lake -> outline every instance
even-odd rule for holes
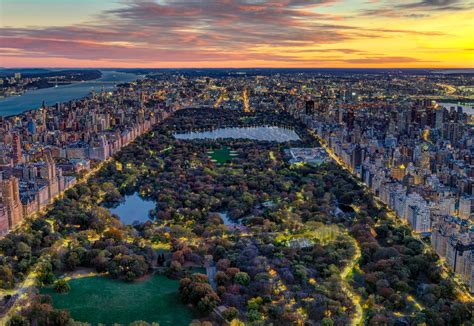
[[[149,323],[156,322],[161,325],[178,326],[187,326],[195,317],[194,313],[184,304],[180,301],[178,292],[179,282],[168,278],[162,275],[155,275],[144,280],[129,283],[102,276],[87,277],[75,279],[69,281],[71,288],[70,292],[65,294],[58,294],[50,287],[41,289],[41,294],[51,295],[54,308],[68,310],[74,320],[89,323],[96,325],[100,323],[110,325],[116,323],[127,325],[134,321],[141,320]]]
[[[245,127],[221,128],[210,131],[199,132],[179,133],[174,133],[174,138],[184,140],[203,139],[221,139],[225,138],[240,139],[249,139],[261,141],[287,142],[300,140],[299,136],[294,130],[280,127],[268,126],[264,126],[260,127]]]
[[[136,74],[111,71],[101,71],[102,75],[99,79],[55,87],[34,90],[28,91],[24,94],[20,96],[13,96],[0,99],[0,116],[9,116],[19,114],[25,111],[39,108],[44,100],[46,105],[54,105],[54,104],[82,98],[86,96],[93,90],[100,91],[102,87],[106,90],[111,90],[115,88],[116,84],[131,82],[142,77]]]
[[[155,203],[152,201],[148,201],[141,198],[138,193],[136,193],[130,196],[126,196],[124,201],[120,205],[115,208],[110,209],[111,213],[116,214],[124,224],[130,225],[136,222],[143,223],[149,220],[148,216],[150,210],[155,209]]]

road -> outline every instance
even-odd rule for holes
[[[446,91],[446,95],[451,95],[455,93],[456,92],[456,88],[454,86],[447,84],[442,83],[438,83],[437,85],[445,89]]]
[[[217,290],[217,285],[215,280],[216,268],[215,266],[210,266],[206,267],[206,272],[209,282],[214,290]]]
[[[225,89],[224,88],[222,92],[221,92],[220,96],[214,105],[214,108],[218,109],[220,105],[224,100],[227,94],[227,90]]]

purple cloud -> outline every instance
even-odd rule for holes
[[[356,50],[336,47],[339,42],[355,39],[381,37],[391,34],[411,34],[435,36],[442,34],[437,32],[423,32],[395,29],[386,29],[378,30],[347,25],[341,17],[317,11],[318,7],[332,5],[338,0],[181,0],[169,1],[131,0],[123,2],[119,8],[102,12],[92,22],[71,26],[55,26],[39,28],[1,28],[0,48],[11,49],[2,51],[4,56],[32,55],[48,57],[59,57],[69,59],[127,61],[141,63],[193,61],[253,61],[258,60],[281,61],[298,61],[298,53],[303,53],[307,47],[321,45],[335,45],[332,50],[323,50],[319,51],[358,55],[365,52]],[[270,49],[276,46],[292,49],[289,53],[276,53]],[[314,57],[315,61],[323,59]]]

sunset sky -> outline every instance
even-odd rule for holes
[[[396,1],[376,0],[345,1],[339,0],[147,0],[106,1],[102,0],[0,0],[0,66],[5,67],[434,67],[474,67],[474,0],[400,0]]]

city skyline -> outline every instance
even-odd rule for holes
[[[2,67],[89,67],[216,68],[271,67],[294,68],[298,67],[369,68],[472,68],[474,64],[473,46],[469,36],[474,33],[472,18],[474,11],[471,1],[453,0],[424,0],[400,1],[395,4],[387,1],[288,0],[282,1],[137,1],[99,2],[90,0],[81,2],[48,0],[39,2],[0,0],[1,19],[0,54]]]

